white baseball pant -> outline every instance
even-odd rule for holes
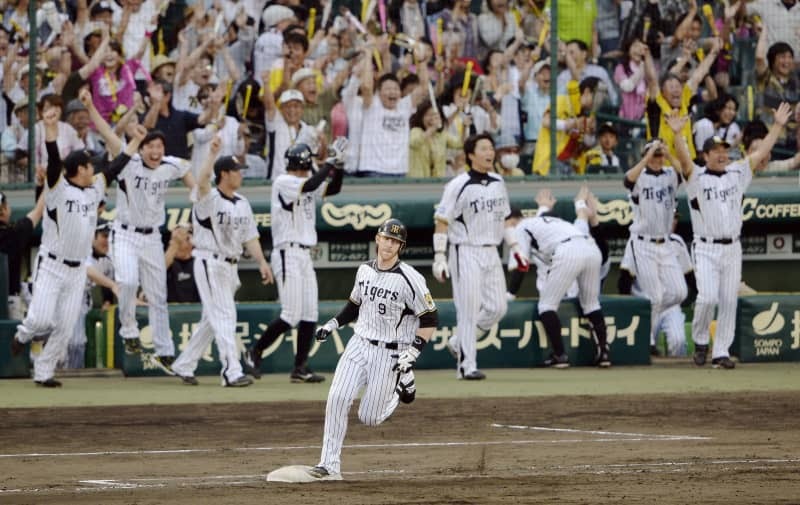
[[[398,377],[397,372],[392,370],[397,361],[396,357],[404,349],[394,350],[375,345],[355,334],[349,341],[339,361],[332,381],[327,400],[323,443],[319,465],[324,467],[331,473],[341,473],[341,452],[347,429],[348,413],[353,401],[361,389],[365,388],[360,404],[358,413],[360,421],[369,426],[379,425],[393,413],[399,403],[399,397],[395,393]]]
[[[671,306],[681,303],[687,297],[687,288],[682,268],[667,238],[663,243],[653,243],[650,237],[640,239],[635,235],[628,239],[636,269],[636,280],[640,288],[651,303],[651,336],[657,335],[657,328],[662,312]]]
[[[544,281],[538,304],[538,312],[557,311],[561,301],[573,282],[577,280],[579,290],[578,299],[584,314],[589,314],[600,309],[599,298],[602,255],[592,238],[583,236],[573,238],[558,245],[553,254],[547,275]]]
[[[468,374],[477,369],[477,340],[479,332],[489,329],[503,317],[507,310],[506,287],[504,272],[496,246],[475,246],[460,244],[451,244],[448,260],[448,265],[453,288],[453,297],[457,318],[457,335],[451,338],[451,345],[460,350],[461,361],[457,376]]]
[[[116,227],[112,235],[112,254],[115,278],[120,290],[119,300],[120,334],[123,339],[139,338],[139,331],[135,317],[137,288],[141,285],[148,302],[148,315],[156,356],[171,356],[175,354],[173,341],[170,334],[166,290],[166,269],[163,248],[159,232],[144,234]]]
[[[730,244],[705,243],[695,239],[692,245],[692,249],[698,293],[695,305],[692,327],[692,336],[695,344],[707,345],[710,339],[709,330],[716,306],[718,310],[717,321],[712,358],[729,357],[729,347],[734,339],[739,284],[741,280],[742,258],[741,242],[737,241]]]
[[[310,250],[294,246],[273,250],[271,254],[271,263],[276,281],[281,308],[280,318],[294,328],[301,321],[317,322],[318,318],[318,284],[311,257]]]
[[[241,377],[243,373],[240,361],[240,349],[235,334],[237,318],[236,306],[234,296],[240,284],[238,276],[238,265],[219,260],[195,256],[194,267],[195,280],[202,303],[201,320],[192,334],[188,343],[173,364],[171,369],[179,376],[193,376],[199,360],[213,339],[216,343],[221,365],[221,378],[223,386]]]
[[[667,354],[670,356],[686,356],[686,350],[685,321],[685,316],[679,305],[674,305],[661,312],[660,317],[655,330],[655,337],[662,330],[665,334],[667,347]]]
[[[60,260],[51,258],[44,252],[40,252],[37,261],[38,265],[34,281],[33,296],[26,317],[17,328],[17,337],[20,342],[29,342],[34,336],[50,332],[47,344],[42,352],[34,362],[34,381],[45,381],[53,377],[58,362],[63,360],[78,317],[80,313],[84,293],[82,289],[86,281],[86,264],[70,268]]]

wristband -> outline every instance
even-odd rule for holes
[[[447,242],[448,238],[446,233],[433,233],[433,248],[435,253],[445,253],[447,248]]]
[[[414,340],[412,344],[412,347],[416,349],[420,352],[424,349],[427,343],[427,341],[418,335],[416,335]]]
[[[585,200],[578,200],[574,202],[574,207],[576,211],[576,212],[580,210],[588,208]]]
[[[328,321],[328,323],[332,323],[334,324],[334,328],[332,329],[338,329],[340,325],[339,324],[338,320],[334,317]]]

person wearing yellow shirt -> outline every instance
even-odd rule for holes
[[[666,120],[666,116],[676,111],[681,117],[689,114],[690,101],[697,91],[700,84],[708,73],[722,47],[721,39],[715,38],[712,42],[710,51],[702,61],[692,72],[686,82],[682,83],[679,77],[673,74],[669,73],[659,80],[651,57],[645,59],[645,74],[648,87],[645,118],[648,141],[659,137],[669,149],[672,156],[677,158],[677,153],[674,146],[674,135]],[[683,126],[681,134],[687,140],[689,153],[694,160],[697,156],[692,136],[692,123],[688,120]]]
[[[420,178],[435,177],[446,177],[447,149],[460,149],[463,144],[463,139],[451,134],[448,130],[443,128],[441,115],[428,99],[420,104],[415,113],[410,119],[411,130],[409,144],[409,168],[407,176]]]
[[[571,172],[581,153],[588,147],[594,146],[594,139],[595,119],[587,114],[593,109],[595,97],[600,81],[595,77],[587,77],[578,84],[578,96],[564,95],[557,96],[556,105],[556,138],[557,160],[567,166],[562,167],[564,171]],[[551,135],[549,118],[552,105],[545,110],[535,151],[532,172],[536,174],[545,176],[550,174],[550,151]],[[572,84],[568,84],[568,89],[574,89],[574,80]]]

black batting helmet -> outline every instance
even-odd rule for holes
[[[301,170],[311,170],[312,166],[312,152],[309,146],[303,143],[298,143],[288,148],[285,154],[286,164],[286,171]]]
[[[392,238],[401,242],[402,243],[401,250],[405,247],[407,238],[407,228],[399,219],[392,218],[385,221],[379,228],[377,234],[381,236]]]

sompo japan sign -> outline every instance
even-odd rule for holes
[[[800,295],[759,295],[761,296],[740,297],[737,318],[737,336],[740,359],[744,361],[800,361]]]

